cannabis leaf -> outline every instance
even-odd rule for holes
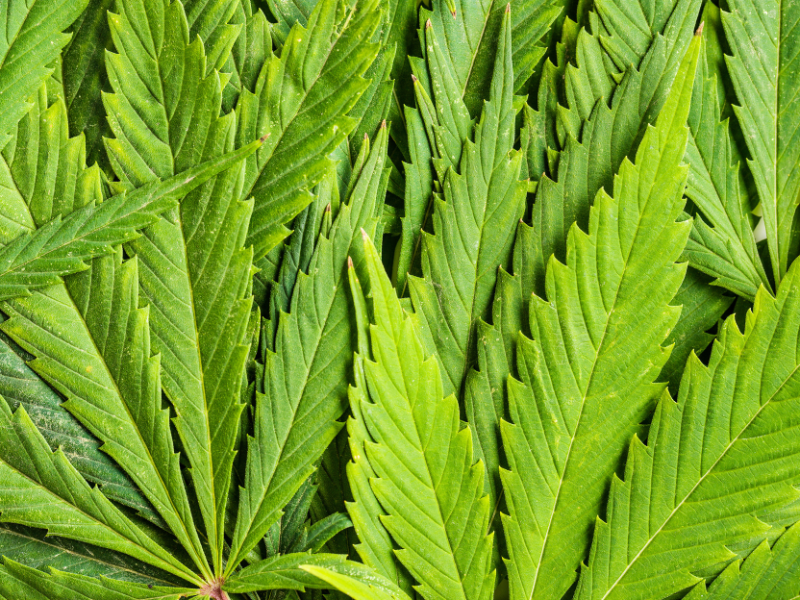
[[[363,418],[367,435],[358,442],[358,452],[364,452],[376,476],[369,483],[386,515],[380,520],[400,547],[396,556],[420,584],[416,588],[424,598],[453,598],[486,599],[492,596],[494,585],[491,557],[492,536],[486,534],[490,510],[489,498],[483,495],[483,464],[473,464],[470,429],[460,430],[458,402],[452,394],[442,400],[442,384],[437,361],[425,353],[419,322],[404,313],[390,282],[383,271],[377,252],[365,233],[366,269],[368,273],[372,313],[368,327],[372,358],[363,364],[369,399],[353,410]]]
[[[800,49],[800,41],[795,33],[800,15],[800,7],[794,3],[776,0],[756,3],[751,0],[735,0],[729,3],[729,11],[722,11],[722,21],[733,56],[726,59],[739,104],[734,109],[745,135],[745,141],[751,157],[748,161],[762,207],[773,277],[779,283],[798,253],[797,216],[797,200],[800,193],[800,175],[796,168],[800,151],[795,141],[800,127],[797,106],[798,99],[797,56]]]
[[[591,210],[588,234],[573,225],[567,243],[567,262],[549,261],[545,299],[534,298],[529,312],[533,339],[520,338],[518,345],[518,369],[523,383],[509,382],[510,423],[500,425],[510,470],[501,472],[509,510],[504,526],[509,548],[508,567],[512,598],[561,598],[571,584],[607,487],[608,474],[613,472],[633,431],[648,413],[661,387],[654,382],[669,353],[660,346],[677,320],[680,308],[669,305],[684,275],[685,267],[675,264],[688,237],[690,222],[675,222],[682,208],[686,169],[681,167],[687,136],[686,121],[700,42],[696,37],[682,63],[669,96],[654,127],[646,130],[634,162],[625,161],[614,183],[613,197],[600,191]]]
[[[766,538],[797,520],[798,476],[797,422],[788,408],[797,403],[797,332],[798,264],[786,274],[775,299],[762,288],[742,333],[732,317],[727,319],[718,337],[708,367],[692,356],[684,373],[677,404],[667,394],[661,399],[649,431],[647,447],[634,437],[629,451],[624,482],[616,477],[611,488],[606,522],[598,521],[588,567],[582,573],[576,596],[578,600],[605,598],[648,598],[655,586],[665,597],[697,584],[699,573],[711,577],[725,568],[733,558],[745,556]],[[611,543],[611,536],[626,540],[625,544]]]

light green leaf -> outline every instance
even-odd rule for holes
[[[404,312],[373,245],[365,234],[366,268],[369,278],[372,315],[368,329],[372,360],[364,360],[364,371],[369,399],[359,406],[367,434],[353,453],[364,452],[376,475],[369,483],[385,514],[380,520],[400,547],[396,552],[397,557],[418,582],[417,590],[424,598],[487,599],[493,596],[495,575],[491,558],[493,537],[487,533],[490,505],[483,489],[484,466],[473,462],[470,429],[460,430],[458,402],[452,394],[443,400],[442,381],[437,360],[425,352],[418,321]]]
[[[231,575],[224,585],[224,590],[233,593],[243,593],[270,590],[292,590],[304,591],[308,588],[322,589],[328,587],[325,583],[301,567],[311,565],[320,568],[334,568],[338,564],[344,562],[344,557],[337,555],[325,554],[296,553],[272,557],[253,564]]]
[[[732,564],[706,589],[705,583],[698,584],[684,599],[689,600],[796,600],[800,595],[800,583],[794,575],[800,567],[800,525],[794,525],[783,534],[771,548],[768,542],[764,541],[743,561],[737,561]]]
[[[0,148],[4,147],[8,140],[7,135],[31,106],[27,103],[53,71],[51,66],[69,40],[69,35],[62,33],[79,17],[88,4],[88,0],[6,0],[0,8],[0,30],[4,32],[0,44],[0,93],[3,99],[3,109],[0,113]]]
[[[733,0],[728,3],[728,11],[722,11],[722,20],[733,57],[725,56],[739,103],[734,108],[751,156],[748,162],[761,203],[774,279],[778,284],[800,250],[798,230],[797,206],[800,193],[800,145],[796,142],[800,128],[800,82],[797,57],[800,50],[800,4],[785,0]]]
[[[347,562],[340,565],[336,570],[311,564],[300,567],[356,600],[409,600],[410,596],[406,594],[386,579],[358,563]]]
[[[381,128],[372,149],[365,142],[361,154],[366,157],[359,171],[354,172],[352,190],[348,202],[342,206],[329,232],[320,236],[307,273],[300,273],[294,290],[289,312],[280,314],[273,349],[267,349],[262,390],[257,391],[254,437],[250,438],[245,486],[240,492],[239,510],[228,562],[229,573],[263,537],[303,481],[313,472],[316,462],[342,426],[337,420],[346,409],[346,390],[352,357],[353,328],[350,319],[345,277],[347,259],[352,252],[354,238],[362,228],[374,232],[377,225],[388,172],[384,169],[388,139],[387,128]]]
[[[255,258],[261,258],[290,233],[284,225],[313,200],[311,189],[321,180],[330,165],[329,154],[343,142],[356,123],[348,114],[369,84],[362,76],[372,63],[378,51],[378,44],[369,43],[382,20],[378,0],[360,0],[348,9],[344,0],[320,0],[310,15],[307,28],[295,25],[279,57],[274,55],[269,58],[260,72],[254,92],[243,91],[236,106],[239,117],[237,139],[239,144],[264,135],[269,136],[263,147],[247,164],[242,197],[254,196],[254,207],[246,242],[253,246]]]
[[[800,466],[798,404],[800,396],[800,354],[797,341],[800,330],[800,263],[796,263],[781,283],[775,299],[762,287],[741,333],[733,315],[727,319],[714,345],[708,367],[692,356],[684,372],[677,404],[667,394],[662,398],[650,427],[647,447],[635,438],[631,443],[623,481],[615,477],[610,492],[605,522],[598,520],[588,567],[582,570],[576,600],[624,598],[628,600],[651,598],[654,588],[665,598],[698,584],[698,577],[713,577],[736,558],[743,558],[766,538],[774,538],[788,524],[798,521]],[[611,543],[612,538],[626,543]]]
[[[633,162],[625,160],[614,182],[613,197],[600,190],[590,213],[588,234],[573,224],[567,240],[566,265],[551,257],[547,269],[546,298],[534,297],[529,308],[532,340],[520,335],[517,347],[517,366],[522,382],[509,381],[509,403],[512,422],[501,423],[504,449],[511,469],[501,471],[509,514],[502,519],[509,550],[508,569],[512,599],[560,599],[570,587],[589,544],[592,524],[601,507],[610,476],[615,471],[630,438],[650,411],[663,386],[654,383],[670,352],[661,346],[679,318],[680,308],[669,305],[684,278],[685,266],[677,264],[690,230],[690,222],[675,222],[682,210],[686,168],[681,165],[688,133],[686,122],[701,39],[694,38],[655,126],[646,131]]]

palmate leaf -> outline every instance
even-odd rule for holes
[[[470,429],[460,430],[458,402],[452,394],[443,399],[442,381],[437,360],[425,351],[418,320],[404,312],[373,245],[365,233],[364,238],[372,315],[368,322],[361,321],[362,335],[368,335],[372,358],[363,364],[368,400],[356,407],[364,423],[364,438],[354,440],[358,447],[353,452],[364,452],[376,476],[368,481],[385,514],[380,520],[399,546],[396,556],[418,582],[417,591],[426,599],[442,598],[485,599],[493,596],[495,575],[491,558],[493,537],[487,530],[491,506],[483,488],[484,467],[480,462],[474,464]]]
[[[713,577],[736,558],[743,558],[766,538],[774,538],[786,524],[797,522],[800,474],[797,404],[800,400],[800,356],[798,352],[800,264],[795,263],[783,280],[774,299],[765,289],[760,290],[742,333],[733,316],[727,319],[715,343],[708,367],[692,356],[685,369],[677,404],[666,394],[659,404],[649,432],[647,447],[634,437],[629,450],[624,481],[614,478],[609,497],[606,522],[598,520],[589,565],[583,570],[575,599],[624,598],[628,600],[651,597],[654,588],[665,598],[695,585],[701,577]]]
[[[800,239],[797,212],[798,197],[800,193],[800,146],[797,141],[800,130],[800,114],[797,109],[800,100],[798,72],[800,45],[800,5],[792,1],[772,0],[757,2],[750,0],[735,0],[727,4],[730,12],[722,11],[722,21],[733,56],[726,59],[739,104],[734,108],[751,156],[748,162],[761,204],[774,280],[779,282],[800,250]]]
[[[346,116],[369,84],[362,76],[375,59],[379,46],[370,42],[382,19],[378,0],[360,0],[348,8],[343,0],[320,0],[310,15],[307,29],[297,23],[279,55],[269,57],[260,73],[253,92],[243,91],[236,106],[239,117],[237,137],[240,144],[255,136],[270,135],[262,150],[247,162],[242,197],[254,196],[254,206],[246,241],[253,246],[255,258],[261,258],[290,233],[284,225],[312,201],[311,189],[321,180],[330,165],[329,154],[342,143],[357,122]]]
[[[353,350],[353,333],[345,282],[346,262],[355,238],[363,228],[375,235],[388,176],[384,168],[389,134],[384,126],[379,132],[372,150],[367,143],[362,146],[361,169],[353,174],[353,185],[347,204],[342,205],[329,232],[320,237],[307,273],[299,273],[288,313],[280,313],[273,350],[267,350],[264,368],[264,391],[257,393],[254,436],[250,439],[245,484],[240,491],[239,509],[228,562],[228,574],[263,537],[280,515],[282,509],[313,470],[316,462],[341,428],[337,420],[347,407],[346,391]]]
[[[207,573],[208,566],[196,529],[181,474],[178,455],[174,453],[168,411],[162,409],[158,359],[150,356],[150,337],[147,325],[147,310],[138,308],[138,264],[136,259],[123,264],[120,250],[115,255],[94,260],[90,269],[68,279],[66,286],[55,286],[29,297],[5,303],[3,309],[11,317],[2,325],[4,331],[36,358],[30,365],[68,399],[63,405],[104,443],[103,449],[126,471],[189,553],[199,569]]]
[[[69,35],[61,33],[69,27],[87,6],[88,0],[7,0],[0,8],[0,28],[4,33],[0,42],[0,92],[3,98],[3,110],[0,114],[0,147],[4,147],[8,140],[7,135],[30,107],[28,101],[52,72],[51,64],[57,59],[60,51],[69,40]]]
[[[191,467],[192,481],[212,553],[214,575],[221,576],[226,507],[241,413],[240,390],[249,349],[250,285],[253,253],[244,240],[253,204],[238,201],[242,187],[243,168],[222,174],[185,198],[179,209],[170,212],[127,249],[139,260],[141,296],[151,307],[149,325],[153,335],[153,350],[161,355],[162,383],[177,413],[175,425]],[[218,72],[209,70],[201,39],[190,41],[188,20],[181,3],[167,0],[118,2],[119,13],[109,20],[118,54],[107,54],[108,75],[116,92],[104,98],[115,139],[105,142],[119,179],[130,185],[140,185],[156,176],[167,176],[201,160],[219,156],[233,148],[236,114],[220,115],[223,82]]]
[[[752,552],[744,562],[738,560],[732,564],[706,589],[705,583],[701,583],[686,596],[686,600],[796,600],[800,595],[800,584],[795,576],[800,562],[800,525],[796,524],[783,533],[771,548],[768,542],[764,541]]]
[[[546,298],[534,297],[529,310],[532,340],[519,336],[516,365],[522,382],[509,381],[509,405],[512,424],[503,421],[501,429],[510,471],[501,471],[509,514],[502,519],[509,550],[508,568],[512,599],[561,598],[571,585],[590,538],[592,523],[602,504],[610,473],[614,472],[627,443],[649,411],[663,386],[654,383],[670,352],[661,346],[678,319],[680,308],[669,305],[684,278],[685,266],[676,264],[689,234],[690,222],[675,222],[682,209],[686,170],[681,164],[688,134],[685,126],[700,43],[696,36],[679,69],[672,89],[655,125],[645,133],[633,164],[625,160],[614,183],[613,197],[599,191],[590,215],[588,234],[574,224],[567,240],[567,264],[550,259],[547,272]]]

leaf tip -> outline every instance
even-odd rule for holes
[[[260,143],[262,144],[270,137],[271,133],[272,132],[268,132],[259,139]]]
[[[418,82],[418,78],[413,74],[412,73],[411,78],[413,83],[414,83]]]
[[[430,19],[427,19],[426,23],[425,24],[425,29],[428,30],[432,28],[432,23]]]
[[[380,129],[386,129],[387,125],[387,123],[386,119],[383,119],[380,126]]]
[[[349,255],[347,259],[347,264],[348,270],[352,270],[354,268],[354,264],[352,259]]]
[[[701,22],[694,35],[698,37],[701,36],[704,28],[704,22],[705,21]]]
[[[370,236],[369,235],[364,228],[361,228],[362,239],[366,242],[370,240]]]
[[[505,11],[506,14],[510,14],[511,10],[511,6],[510,2],[508,3],[507,3]]]

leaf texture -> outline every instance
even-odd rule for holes
[[[509,381],[510,422],[501,423],[504,446],[511,470],[501,472],[509,514],[502,519],[509,550],[508,568],[512,598],[561,598],[569,588],[589,543],[592,523],[602,504],[610,473],[614,473],[630,437],[650,411],[663,386],[654,383],[670,352],[661,346],[678,319],[680,308],[669,305],[684,278],[685,266],[676,264],[689,233],[690,222],[675,222],[682,209],[686,168],[681,166],[688,132],[685,126],[700,42],[696,37],[682,63],[672,89],[654,127],[647,129],[633,164],[625,160],[614,183],[613,197],[599,191],[590,213],[588,234],[574,224],[568,237],[566,265],[551,257],[548,265],[545,298],[534,297],[530,306],[532,341],[520,335],[517,348],[517,366],[522,382]]]
[[[366,143],[362,147],[361,169],[355,173],[348,203],[342,206],[329,232],[320,236],[307,273],[299,272],[288,313],[280,313],[273,350],[267,350],[264,368],[264,390],[257,392],[254,437],[250,438],[245,485],[241,491],[236,527],[232,537],[229,565],[237,565],[261,539],[270,527],[280,516],[281,510],[306,478],[313,472],[316,462],[341,428],[337,420],[346,408],[346,388],[352,357],[353,332],[345,283],[346,261],[353,245],[354,238],[362,228],[375,233],[388,174],[384,169],[388,139],[387,128],[381,128],[372,148]]]
[[[768,600],[794,600],[800,596],[800,585],[794,575],[797,571],[800,558],[800,526],[793,524],[774,544],[771,549],[768,542],[763,542],[743,561],[737,561],[730,565],[707,589],[705,584],[701,583],[686,596],[686,600]]]
[[[700,577],[714,577],[734,559],[744,557],[761,542],[780,533],[784,525],[796,522],[798,518],[798,424],[793,407],[798,402],[798,278],[800,266],[796,264],[782,281],[775,299],[764,288],[758,293],[752,313],[748,313],[743,333],[732,316],[727,319],[714,345],[708,367],[692,356],[685,370],[677,403],[666,395],[662,398],[649,430],[647,447],[634,437],[629,452],[623,481],[616,477],[610,491],[606,522],[598,521],[588,567],[583,570],[575,599],[650,598],[654,588],[666,597],[694,586]],[[627,543],[610,544],[612,536]]]
[[[800,172],[797,168],[800,157],[800,147],[797,142],[800,131],[800,112],[797,107],[800,101],[798,72],[800,47],[800,6],[791,1],[773,0],[758,3],[751,0],[734,0],[722,14],[722,20],[733,57],[725,57],[739,103],[734,108],[751,156],[748,162],[762,207],[774,280],[779,283],[800,248],[798,233],[797,206],[800,193]]]
[[[51,65],[58,57],[60,51],[69,40],[69,35],[63,33],[79,16],[87,6],[88,0],[9,0],[0,7],[0,30],[5,33],[0,40],[0,92],[3,98],[4,109],[0,115],[0,147],[4,147],[8,140],[7,135],[30,107],[28,101],[45,81],[52,71]]]
[[[486,599],[492,597],[495,577],[491,560],[493,537],[486,533],[491,505],[483,492],[484,467],[480,462],[474,464],[470,429],[460,429],[458,402],[452,394],[443,399],[442,385],[438,362],[425,352],[418,321],[404,312],[382,267],[376,250],[365,234],[366,263],[373,313],[369,323],[361,324],[369,337],[372,359],[363,362],[369,401],[360,406],[368,436],[359,443],[377,477],[369,482],[386,515],[380,519],[399,546],[396,556],[418,582],[417,591],[426,599]]]
[[[329,154],[343,142],[356,123],[348,114],[369,84],[362,76],[372,63],[378,51],[378,44],[369,43],[382,20],[378,0],[360,0],[347,9],[344,0],[321,0],[309,17],[307,30],[297,23],[278,57],[272,54],[261,70],[253,92],[243,91],[238,103],[239,122],[237,136],[239,144],[255,137],[269,136],[260,152],[247,163],[242,197],[254,196],[254,207],[246,242],[253,246],[255,258],[261,258],[290,233],[284,225],[312,201],[311,189],[320,181],[330,164]]]

